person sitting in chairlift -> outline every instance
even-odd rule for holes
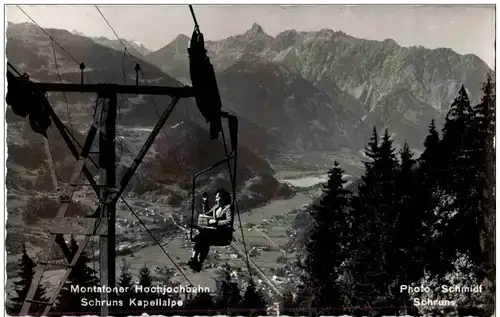
[[[205,214],[211,218],[208,221],[208,226],[200,228],[200,233],[194,237],[194,244],[193,253],[188,263],[191,268],[196,271],[200,271],[203,263],[208,255],[211,245],[227,245],[229,240],[231,239],[232,230],[231,225],[232,223],[231,196],[225,189],[221,188],[216,191],[215,198],[215,205],[209,210]],[[203,209],[208,208],[208,195],[203,195]]]
[[[202,205],[202,214],[206,215],[207,214],[211,211],[209,206],[208,197],[209,199],[208,193],[204,192],[202,195],[203,204]]]

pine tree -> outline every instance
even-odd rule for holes
[[[478,195],[478,199],[481,203],[480,209],[488,212],[484,216],[489,220],[485,222],[493,224],[494,219],[492,218],[493,214],[491,211],[494,206],[495,161],[495,146],[494,142],[495,132],[495,96],[494,92],[495,86],[489,73],[483,86],[483,96],[481,102],[474,107],[475,121],[472,133],[475,142],[474,153],[474,165],[476,172],[476,192]],[[493,232],[494,228],[490,225],[489,232],[490,236]]]
[[[393,142],[391,138],[388,130],[386,129],[383,136],[381,145],[380,145],[378,153],[378,157],[376,163],[378,163],[378,167],[383,169],[379,172],[383,172],[381,175],[385,178],[392,180],[395,174],[394,171],[397,164],[397,160],[394,147],[393,149]]]
[[[152,292],[148,292],[147,289],[153,286],[153,277],[150,270],[145,263],[143,268],[139,272],[139,278],[137,292],[135,296],[137,301],[154,301],[159,297],[158,293]],[[145,312],[149,314],[156,314],[163,313],[163,308],[151,306],[145,309],[141,309],[141,312]],[[135,314],[139,312],[134,312],[131,314]],[[139,307],[135,307],[136,311]]]
[[[226,263],[222,267],[217,273],[216,284],[216,294],[215,305],[218,311],[223,314],[232,315],[232,309],[237,309],[240,301],[242,299],[239,288],[238,283],[234,281],[231,276],[231,266]]]
[[[413,153],[410,149],[407,142],[405,142],[402,149],[400,151],[401,164],[401,168],[403,175],[413,178],[413,168],[415,163],[415,159],[413,158],[414,154]]]
[[[372,166],[372,162],[376,160],[378,156],[379,150],[379,139],[376,127],[375,125],[372,129],[372,135],[369,142],[368,143],[366,148],[365,146],[365,155],[371,160],[365,163],[366,168],[368,169]]]
[[[254,281],[251,278],[241,301],[239,305],[240,310],[237,315],[250,316],[262,316],[266,314],[267,303],[264,296],[261,291],[257,289]]]
[[[444,162],[441,182],[444,187],[446,196],[452,197],[449,203],[440,210],[440,216],[443,220],[443,240],[452,241],[454,245],[448,245],[448,250],[467,254],[479,266],[481,256],[478,227],[476,186],[477,174],[474,162],[476,157],[474,148],[476,144],[474,140],[475,115],[463,85],[458,96],[454,101],[448,113],[443,131],[442,147]]]
[[[307,298],[312,300],[312,306],[320,309],[321,314],[332,314],[340,311],[332,309],[342,305],[337,278],[343,272],[342,264],[345,260],[348,240],[347,233],[348,228],[347,215],[348,198],[349,192],[343,188],[345,182],[342,178],[344,172],[336,161],[333,168],[329,172],[329,179],[323,190],[324,194],[319,204],[313,208],[314,226],[310,232],[306,245],[306,252],[305,267],[306,273],[303,283],[306,294],[300,294],[300,298]]]
[[[468,192],[468,186],[463,187],[474,178],[474,168],[471,166],[472,160],[471,156],[473,143],[472,139],[471,130],[473,126],[473,121],[474,113],[464,86],[462,86],[457,97],[456,97],[447,114],[443,131],[443,136],[441,144],[442,157],[444,162],[443,167],[445,172],[441,181],[445,184],[445,187],[451,191],[461,195],[457,199],[462,199],[464,194]]]
[[[434,208],[434,214],[435,218],[431,227],[432,237],[428,250],[427,265],[433,275],[440,279],[453,268],[453,263],[457,258],[461,254],[471,261],[469,268],[480,267],[485,258],[481,241],[481,228],[484,228],[481,215],[480,190],[485,187],[480,185],[482,160],[486,156],[478,154],[483,149],[482,136],[488,125],[484,119],[489,116],[486,109],[491,106],[483,106],[489,103],[491,97],[483,97],[482,104],[472,108],[466,92],[463,86],[447,114],[441,142],[432,148],[440,148],[429,152],[426,145],[426,151],[421,158],[421,170],[424,175],[423,182],[428,190],[426,194],[429,198],[427,209]],[[482,278],[473,269],[469,273],[477,278],[476,283]],[[491,89],[484,87],[483,92]],[[437,153],[437,155],[428,155],[428,153]],[[489,86],[488,81],[484,86]]]
[[[153,279],[153,284],[169,287],[173,288],[181,285],[181,283],[172,279],[175,275],[175,270],[166,266],[162,268],[157,268],[155,271],[155,275]],[[180,300],[184,297],[184,302],[188,302],[189,300],[188,296],[192,294],[178,293],[170,293],[166,292],[165,294],[159,293],[157,295],[160,300]],[[179,315],[179,310],[183,310],[182,306],[175,309],[167,309],[160,307],[156,311],[157,314],[164,315]]]
[[[437,185],[439,181],[439,172],[442,167],[441,162],[442,157],[440,139],[439,133],[436,128],[434,119],[429,126],[429,130],[428,134],[425,139],[424,144],[425,149],[419,159],[420,166],[419,167],[419,172],[421,175],[421,181],[425,183],[430,192],[431,192],[437,189]]]
[[[477,222],[481,255],[481,270],[478,277],[482,282],[486,289],[484,293],[483,299],[486,303],[493,304],[494,300],[495,266],[494,261],[495,221],[495,146],[494,142],[495,132],[495,85],[492,79],[491,74],[487,74],[486,82],[482,85],[483,96],[480,103],[474,107],[475,121],[472,131],[474,142],[474,165],[476,173],[475,189],[474,190],[477,203]],[[485,309],[488,316],[493,314],[492,306]]]
[[[366,196],[374,190],[369,186],[376,186],[376,179],[374,173],[374,169],[375,165],[378,160],[380,152],[380,148],[379,139],[375,125],[372,130],[372,135],[369,142],[365,148],[365,155],[370,159],[364,162],[365,168],[365,173],[361,176],[362,181],[362,185],[358,188],[359,196]],[[364,203],[359,199],[355,198],[352,202],[353,206]],[[360,205],[356,207],[360,209],[367,208],[371,208],[368,206],[362,206]]]
[[[14,288],[17,295],[12,300],[12,304],[6,308],[9,315],[16,316],[20,313],[23,304],[26,297],[34,275],[36,266],[27,253],[27,251],[24,244],[23,245],[22,255],[19,264],[19,281],[14,282]],[[46,291],[43,286],[39,286],[35,293],[34,300],[41,301],[47,301],[49,300],[45,297]],[[31,304],[29,314],[32,315],[40,315],[46,307],[43,305]]]
[[[207,293],[197,293],[193,298],[187,301],[184,307],[184,311],[182,313],[183,316],[201,316],[199,315],[208,316],[212,316],[217,314],[216,307],[214,303],[214,300],[211,294]]]
[[[420,158],[421,160],[429,161],[435,164],[438,163],[436,160],[439,156],[440,150],[440,138],[439,133],[435,125],[435,121],[433,118],[429,126],[428,134],[424,141],[424,147],[425,149]]]
[[[398,163],[389,133],[386,129],[381,143],[374,155],[375,159],[368,165],[353,205],[353,214],[351,218],[354,236],[352,238],[351,258],[349,262],[350,271],[350,281],[353,294],[349,294],[350,305],[356,307],[371,306],[378,314],[398,314],[401,306],[409,306],[408,294],[399,293],[399,285],[405,282],[404,277],[405,269],[400,268],[407,263],[399,262],[398,254],[394,250],[398,246],[397,235],[398,204],[396,187]],[[351,313],[361,314],[365,312],[354,309]]]
[[[449,177],[449,167],[445,161],[445,154],[443,150],[439,134],[436,128],[434,119],[429,126],[429,132],[425,139],[424,144],[425,149],[418,161],[418,169],[416,175],[416,183],[418,186],[413,195],[418,206],[418,212],[422,213],[426,227],[424,234],[425,238],[423,256],[422,260],[426,263],[425,269],[437,277],[443,277],[452,267],[456,253],[454,249],[447,247],[448,238],[443,234],[448,223],[444,221],[443,215],[445,215],[454,207],[450,206],[443,206],[443,201],[446,201],[445,197],[449,197],[450,193],[446,191],[446,177]]]
[[[280,306],[280,313],[281,315],[290,316],[299,316],[301,315],[299,311],[298,310],[298,306],[293,292],[289,285],[288,287],[285,288],[285,292],[283,294],[283,298],[281,299]]]
[[[150,287],[153,285],[153,278],[150,270],[145,263],[144,267],[139,271],[139,280],[138,285],[142,286],[143,288]],[[146,294],[145,292],[141,292],[141,294]]]
[[[124,291],[117,294],[113,294],[113,299],[122,301],[123,305],[119,307],[113,308],[113,314],[118,315],[123,315],[127,316],[131,314],[130,311],[132,309],[129,302],[131,298],[135,297],[133,279],[132,275],[129,271],[129,266],[124,259],[121,266],[121,273],[118,279],[117,287],[123,288]]]
[[[156,269],[154,281],[155,282],[160,285],[164,285],[168,287],[175,287],[181,285],[181,283],[177,281],[173,280],[176,271],[172,268],[165,266],[165,267]],[[160,297],[166,299],[170,298],[172,300],[179,300],[189,294],[170,293],[170,294],[159,295]]]
[[[95,270],[88,266],[90,259],[89,255],[84,250],[81,254],[78,260],[72,270],[58,298],[58,304],[54,311],[63,315],[81,315],[98,314],[100,311],[100,307],[95,305],[89,305],[85,306],[85,300],[96,299],[100,300],[99,295],[92,299],[87,293],[73,292],[70,290],[71,285],[79,286],[84,288],[88,287],[99,286],[99,282]],[[79,247],[74,237],[72,235],[70,250],[73,256],[75,256]]]
[[[424,275],[424,271],[427,261],[426,251],[428,246],[428,237],[431,235],[427,229],[433,218],[429,219],[429,214],[426,208],[426,202],[423,198],[422,192],[423,188],[418,179],[417,169],[415,169],[416,161],[413,157],[413,153],[406,142],[400,152],[401,165],[397,174],[396,186],[397,214],[394,229],[394,251],[393,255],[399,266],[400,270],[399,274],[402,280],[406,280],[408,284],[417,283]]]

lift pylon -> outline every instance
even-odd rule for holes
[[[113,286],[116,280],[115,271],[115,237],[116,203],[130,181],[159,132],[174,109],[179,99],[194,97],[194,90],[190,87],[137,86],[106,84],[80,84],[34,83],[26,79],[28,75],[16,76],[8,70],[9,88],[15,93],[32,98],[33,107],[42,107],[60,133],[66,144],[77,161],[70,183],[66,187],[61,196],[61,206],[57,215],[58,228],[51,229],[51,237],[47,251],[43,253],[44,257],[39,263],[21,310],[20,315],[27,315],[32,303],[46,305],[43,315],[47,315],[54,304],[61,290],[84,249],[92,236],[100,235],[100,286]],[[123,94],[142,94],[167,95],[173,98],[171,103],[165,110],[145,143],[129,168],[125,173],[117,189],[116,178],[115,151],[115,136],[117,109],[116,102],[118,93]],[[47,91],[96,93],[104,102],[96,110],[93,123],[90,128],[83,146],[76,144],[69,131],[55,113],[45,96]],[[79,234],[68,229],[64,232],[62,223],[71,223],[66,214],[69,205],[76,190],[82,172],[99,197],[99,205],[85,226],[86,230]],[[47,266],[64,266],[66,270],[60,282],[48,302],[35,301],[34,297]],[[97,135],[99,140],[99,156],[98,165],[100,172],[98,185],[86,164],[89,159],[88,155]],[[63,234],[84,235],[85,239],[81,242],[76,255],[72,255],[62,236]],[[54,244],[58,244],[62,249],[68,263],[63,264],[49,261]],[[107,316],[109,312],[106,305],[101,306],[101,316]],[[100,300],[106,300],[108,295],[102,291]],[[15,96],[12,100],[21,100],[23,97]]]

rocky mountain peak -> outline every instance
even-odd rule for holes
[[[164,48],[167,48],[174,49],[177,53],[182,52],[181,55],[186,51],[189,46],[190,37],[184,34],[180,34],[176,36],[177,37]]]
[[[7,36],[10,37],[20,36],[39,35],[46,35],[37,26],[33,24],[28,22],[16,23],[8,22],[8,26],[6,32]]]
[[[395,40],[391,38],[388,38],[384,40],[384,43],[390,46],[391,47],[397,47],[399,46]]]
[[[191,38],[184,34],[181,34],[177,35],[175,39],[172,41],[175,43],[184,43],[189,41],[190,39]]]
[[[282,32],[277,35],[273,44],[274,44],[275,49],[279,51],[287,48],[291,46],[300,44],[303,40],[303,36],[298,32],[294,29],[290,30],[286,30]]]
[[[248,35],[266,35],[266,34],[263,29],[260,25],[254,22],[251,27],[246,33]]]
[[[341,40],[348,37],[349,36],[345,33],[341,31],[335,31],[331,29],[330,29],[325,28],[315,32],[311,32],[308,34],[309,40],[326,42]]]
[[[74,29],[70,32],[76,35],[83,36],[85,37],[86,35],[84,33],[77,31],[79,30]]]

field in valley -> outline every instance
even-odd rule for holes
[[[287,231],[291,226],[296,215],[297,209],[311,202],[311,196],[304,193],[297,193],[293,198],[275,200],[262,207],[240,214],[246,246],[251,260],[278,286],[286,282],[286,259],[291,266],[295,258],[293,251],[285,252],[284,248],[289,240]],[[212,247],[203,272],[194,272],[189,269],[186,263],[191,255],[192,244],[189,240],[187,233],[181,233],[160,240],[162,245],[193,285],[208,286],[211,290],[215,288],[214,278],[218,267],[228,262],[241,277],[247,276],[246,262],[229,247]],[[189,284],[161,249],[147,234],[144,228],[136,224],[133,229],[121,228],[118,232],[127,232],[127,241],[120,244],[126,244],[130,251],[118,256],[116,262],[117,274],[119,274],[122,260],[126,260],[130,267],[131,274],[138,274],[140,269],[146,265],[152,269],[166,267],[175,270],[174,280],[178,281],[183,285]],[[153,222],[152,218],[170,218],[168,209],[162,208],[161,203],[153,203],[140,200],[138,196],[127,199],[137,213],[144,219],[148,219],[147,224],[148,228],[157,228],[153,231],[156,237],[164,235]],[[56,284],[64,270],[52,270],[44,273],[44,282],[47,286]],[[243,251],[244,247],[238,219],[235,219],[234,243]],[[119,215],[130,222],[134,217],[118,203]],[[79,201],[90,204],[88,196],[80,195]],[[18,256],[9,256],[8,261],[13,265]],[[155,216],[151,215],[151,210],[156,210]],[[98,243],[94,244],[94,250],[98,249]],[[13,283],[11,277],[8,284]],[[100,267],[96,262],[95,267]],[[137,238],[133,239],[134,234]]]
[[[274,270],[278,267],[277,258],[284,253],[277,248],[283,249],[289,239],[285,231],[291,226],[296,214],[295,210],[312,201],[309,197],[302,194],[298,194],[291,199],[272,201],[267,205],[242,214],[241,219],[247,250],[251,251],[251,259],[271,278],[274,274]],[[139,270],[146,262],[148,266],[165,266],[173,267],[168,258],[158,246],[152,245],[124,258],[134,270]],[[211,251],[207,264],[219,265],[225,262],[229,263],[232,267],[246,270],[245,259],[235,258],[235,252],[229,247],[214,247]],[[165,249],[178,263],[185,263],[191,255],[191,244],[188,240],[187,235],[181,235],[167,243]],[[216,268],[207,268],[199,273],[192,272],[185,264],[181,264],[185,274],[194,285],[207,286],[213,288],[215,285],[213,279]],[[241,230],[236,219],[234,239],[236,244],[243,250]],[[176,278],[182,283],[187,283],[179,274]],[[292,259],[294,254],[286,254]]]

